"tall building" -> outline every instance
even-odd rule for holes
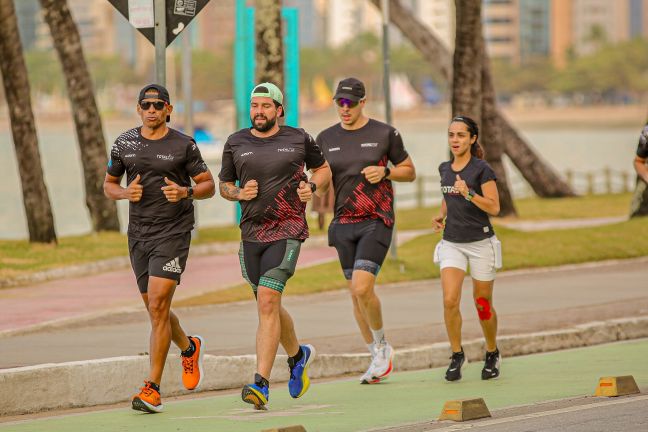
[[[551,14],[550,23],[551,31],[550,52],[553,65],[559,68],[564,68],[569,60],[570,52],[573,48],[573,27],[572,22],[573,8],[572,1],[558,0],[551,0]]]
[[[369,32],[376,34],[380,34],[381,28],[381,16],[374,6],[365,0],[329,0],[327,9],[326,28],[326,45],[333,47],[337,47],[343,45],[362,33]]]
[[[490,57],[504,59],[516,63],[520,61],[520,13],[518,0],[484,0],[482,10],[483,29],[485,40]]]
[[[519,0],[519,53],[520,61],[524,63],[537,58],[545,58],[549,57],[551,46],[551,33],[550,29],[551,9],[551,0]]]
[[[648,0],[629,0],[629,22],[630,20],[629,37],[632,38],[642,37],[644,38],[648,37]]]
[[[628,39],[630,26],[630,2],[626,0],[573,0],[573,40],[575,53],[580,56],[592,53],[607,43],[617,43]]]
[[[419,0],[415,11],[416,15],[444,44],[448,49],[454,49],[455,33],[455,11],[454,0]]]

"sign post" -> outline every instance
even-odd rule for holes
[[[155,56],[155,70],[156,82],[162,86],[166,86],[166,26],[165,0],[155,0],[154,10],[155,22],[154,34]]]

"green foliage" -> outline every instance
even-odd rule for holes
[[[648,40],[638,39],[617,44],[606,44],[600,37],[596,40],[601,49],[590,55],[571,59],[565,70],[555,70],[549,59],[535,58],[521,65],[515,65],[505,61],[495,59],[492,63],[493,74],[497,91],[501,94],[511,94],[523,92],[554,92],[568,94],[578,93],[603,94],[614,92],[630,93],[642,93],[648,91]]]

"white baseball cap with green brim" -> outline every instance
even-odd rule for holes
[[[283,107],[283,95],[281,91],[275,84],[269,82],[265,82],[257,85],[252,91],[250,97],[251,99],[255,97],[268,97]],[[281,116],[285,116],[284,115],[283,109]]]

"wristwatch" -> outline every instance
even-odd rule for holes
[[[391,171],[389,167],[385,166],[385,170],[383,178],[383,180],[387,179],[391,173]]]
[[[476,193],[473,189],[469,189],[468,193],[465,198],[468,201],[472,201],[473,197],[477,194]]]
[[[307,183],[310,185],[312,193],[316,193],[315,192],[317,188],[317,185],[313,182],[311,181]]]
[[[192,186],[188,186],[190,187],[187,187],[187,199],[193,199],[193,195],[194,191]]]

